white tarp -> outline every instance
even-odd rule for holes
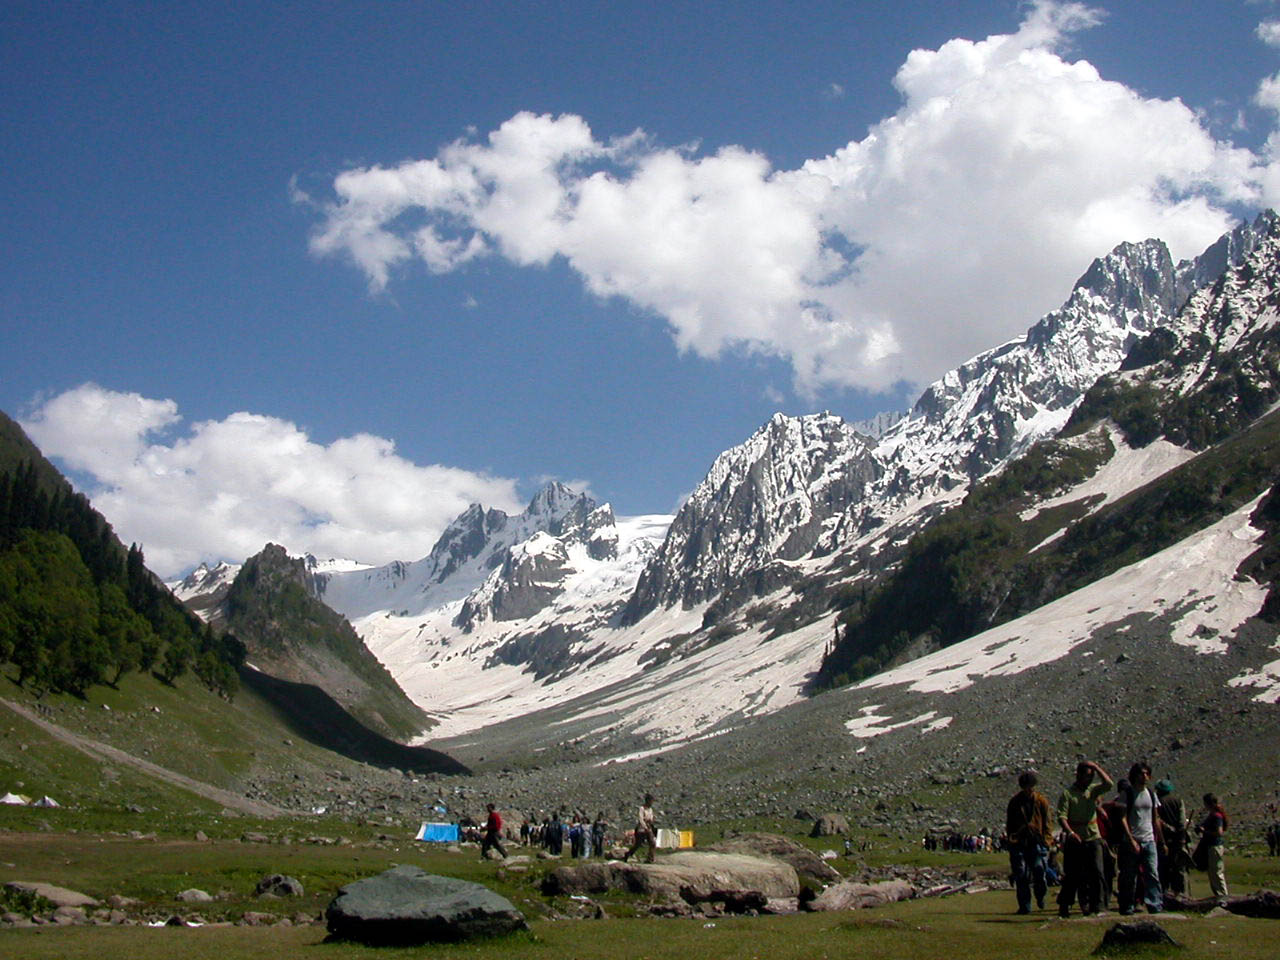
[[[59,803],[49,796],[45,795],[35,802],[32,806],[47,808],[54,808],[61,807]]]
[[[29,802],[24,798],[13,793],[9,792],[0,797],[0,804],[11,805],[25,805]]]

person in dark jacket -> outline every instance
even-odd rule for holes
[[[1043,909],[1046,892],[1045,870],[1051,834],[1051,815],[1047,798],[1036,789],[1038,778],[1034,771],[1026,770],[1018,778],[1019,789],[1007,805],[1005,839],[1008,846],[1011,873],[1014,879],[1017,899],[1017,913],[1030,914],[1033,891],[1038,909]]]
[[[1190,896],[1189,871],[1191,864],[1189,840],[1190,836],[1189,821],[1182,798],[1175,795],[1173,783],[1168,779],[1161,779],[1154,785],[1159,804],[1158,812],[1161,825],[1163,842],[1160,848],[1159,871],[1162,890],[1184,896]]]

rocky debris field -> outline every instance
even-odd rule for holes
[[[519,732],[509,725],[445,746],[477,772],[470,776],[425,776],[361,765],[320,772],[261,767],[244,781],[245,796],[300,812],[319,810],[385,828],[396,837],[427,819],[481,818],[489,800],[511,815],[542,817],[579,810],[592,818],[602,812],[615,831],[630,829],[641,794],[654,792],[661,826],[696,829],[701,824],[756,820],[787,833],[807,833],[818,816],[845,816],[855,832],[916,842],[927,831],[998,832],[1019,771],[1030,766],[1040,772],[1042,790],[1054,801],[1080,758],[1097,759],[1118,780],[1135,759],[1148,759],[1158,777],[1169,776],[1190,801],[1209,789],[1219,794],[1243,825],[1270,799],[1280,775],[1280,756],[1273,747],[1280,730],[1280,706],[1252,701],[1248,690],[1227,685],[1249,663],[1271,650],[1275,629],[1252,620],[1224,653],[1205,654],[1168,642],[1168,623],[1135,618],[1106,627],[1066,658],[957,692],[924,694],[901,688],[835,690],[712,739],[624,763],[610,763],[576,739],[572,728],[558,732],[533,716]],[[845,726],[870,706],[897,723],[929,712],[953,719],[949,725],[926,733],[919,724],[862,739]]]
[[[277,875],[262,878],[256,896],[263,900],[263,909],[247,911],[236,921],[213,919],[207,920],[199,911],[201,904],[216,904],[218,897],[196,888],[189,888],[174,895],[174,909],[160,912],[136,899],[116,894],[100,900],[76,891],[41,881],[9,881],[0,890],[0,925],[12,927],[107,925],[140,926],[287,926],[323,924],[324,916],[289,908],[289,899],[302,896],[302,886],[295,878]]]

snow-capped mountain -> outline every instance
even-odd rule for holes
[[[510,563],[511,551],[538,535],[545,535],[544,546],[554,539],[561,548],[580,547],[588,558],[604,561],[617,553],[617,536],[611,509],[554,481],[536,494],[525,511],[515,517],[474,503],[447,527],[427,557],[412,563],[396,562],[379,567],[316,573],[318,595],[330,606],[353,620],[373,613],[391,611],[407,616],[461,602],[488,585],[489,603],[476,598],[458,622],[463,627],[486,613],[494,615],[493,598],[498,597],[498,619],[520,606],[529,616],[536,607],[535,594],[545,601],[557,591],[534,591],[530,578],[537,547],[521,548],[526,564]]]
[[[201,619],[208,621],[220,607],[243,565],[220,562],[212,566],[203,563],[181,580],[166,584],[172,593]]]
[[[658,607],[678,603],[687,607],[716,597],[732,586],[734,604],[768,593],[815,572],[815,564],[796,561],[828,559],[826,566],[856,552],[861,569],[889,542],[902,542],[929,517],[959,501],[974,481],[993,473],[1036,441],[1060,430],[1091,386],[1104,374],[1117,370],[1131,347],[1153,330],[1171,325],[1182,298],[1219,263],[1238,264],[1276,227],[1276,216],[1269,212],[1223,236],[1198,259],[1175,265],[1164,242],[1123,243],[1089,267],[1062,308],[1045,316],[1024,335],[968,361],[925,389],[910,413],[871,442],[852,425],[830,415],[790,418],[777,415],[747,442],[722,454],[675,518],[668,539],[643,572],[626,612],[630,621]]]
[[[552,711],[618,751],[711,735],[804,698],[833,636],[840,589],[862,582],[864,588],[895,570],[914,534],[961,502],[976,481],[992,477],[1072,420],[1107,374],[1124,385],[1154,378],[1149,370],[1120,371],[1126,357],[1147,367],[1192,348],[1211,366],[1234,344],[1237,365],[1273,369],[1272,354],[1252,340],[1271,322],[1249,304],[1275,306],[1274,293],[1261,290],[1280,262],[1275,214],[1268,213],[1226,235],[1197,259],[1175,265],[1160,240],[1121,245],[1089,266],[1065,304],[1012,341],[979,355],[929,386],[908,414],[852,425],[831,414],[773,418],[746,442],[721,454],[676,517],[615,518],[610,508],[552,483],[516,517],[474,504],[451,524],[424,558],[375,568],[316,571],[315,586],[326,604],[349,618],[362,638],[414,700],[441,721],[436,734],[455,734],[537,711]],[[1193,457],[1188,437],[1174,432],[1154,447],[1107,428],[1076,443],[1093,473],[1064,480],[1043,503],[1074,504],[1070,488],[1082,481],[1096,510]],[[1184,362],[1180,376],[1206,379]]]

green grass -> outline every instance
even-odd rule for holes
[[[164,929],[101,927],[0,931],[0,955],[17,960],[42,958],[157,957],[183,956],[184,960],[231,960],[260,956],[314,957],[322,960],[424,958],[575,958],[579,960],[719,958],[774,960],[868,957],[919,960],[942,958],[1088,957],[1115,918],[1058,922],[1047,914],[1013,917],[1011,895],[992,893],[899,904],[859,913],[797,915],[780,917],[697,919],[628,919],[534,922],[530,933],[486,942],[396,949],[327,942],[321,927]],[[1257,960],[1272,957],[1280,926],[1274,921],[1194,918],[1164,920],[1162,925],[1186,948],[1179,956]]]
[[[0,929],[0,957],[13,958],[184,957],[229,960],[270,955],[340,960],[353,957],[436,957],[655,958],[805,958],[869,956],[891,958],[1087,957],[1116,917],[1060,923],[1047,913],[1015,918],[1011,891],[1004,891],[906,903],[855,913],[746,918],[657,919],[635,916],[639,902],[630,896],[599,897],[611,920],[546,920],[551,908],[565,914],[570,901],[548,902],[539,892],[540,877],[555,863],[533,861],[526,874],[479,862],[472,848],[459,853],[413,843],[364,842],[342,845],[141,840],[92,832],[0,832],[0,883],[11,879],[44,880],[104,899],[115,893],[138,900],[130,915],[160,919],[175,913],[217,923],[237,920],[248,910],[285,917],[320,915],[341,885],[406,862],[433,872],[482,883],[510,899],[532,920],[530,934],[484,943],[396,950],[326,942],[320,926],[176,929],[121,927]],[[1191,948],[1183,955],[1247,960],[1273,956],[1280,929],[1278,921],[1195,918],[1163,921],[1175,939]],[[858,856],[872,866],[929,866],[999,876],[1007,869],[1003,855],[931,853],[894,839],[861,834],[873,845]],[[1280,859],[1236,854],[1228,860],[1228,879],[1235,893],[1280,886]],[[251,895],[259,878],[279,871],[299,878],[306,896],[284,900],[258,900]],[[705,843],[731,829],[777,829],[777,822],[749,821],[714,826],[698,834]],[[842,847],[841,838],[804,838],[797,820],[787,834],[813,848]],[[304,835],[311,820],[285,820],[272,823],[276,836]],[[216,896],[211,904],[182,904],[173,897],[193,886]],[[1192,879],[1204,888],[1203,874]]]

